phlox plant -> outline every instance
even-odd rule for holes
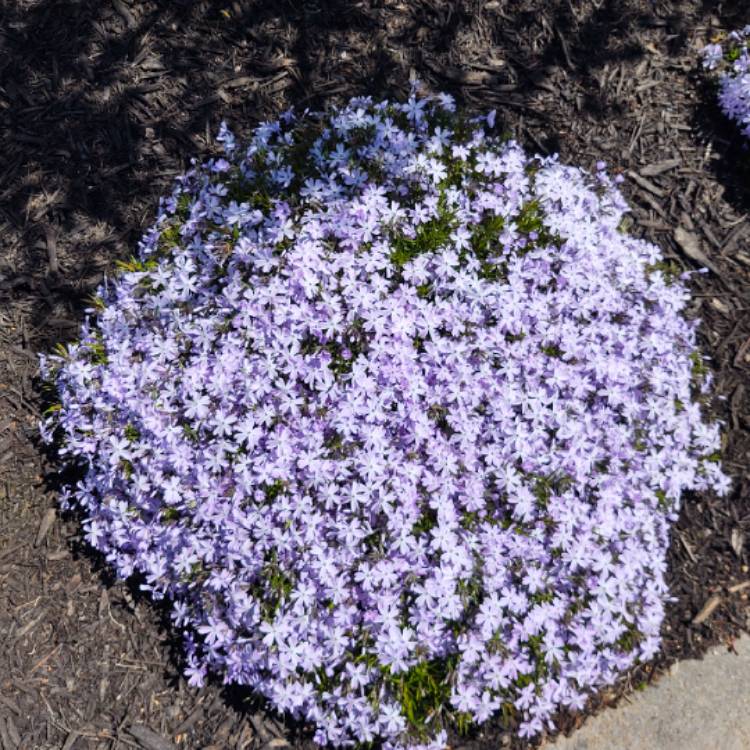
[[[741,30],[731,32],[722,43],[713,42],[702,49],[703,66],[718,75],[718,99],[722,111],[739,126],[743,135],[750,138],[750,24]]]
[[[428,95],[415,85],[406,103],[357,98],[328,114],[288,112],[258,127],[245,147],[222,125],[223,154],[181,176],[134,258],[100,288],[77,342],[42,360],[42,370],[59,395],[41,430],[83,477],[63,494],[63,504],[82,511],[86,538],[123,578],[140,573],[143,588],[170,605],[174,625],[184,631],[188,681],[200,686],[210,673],[263,695],[276,710],[310,723],[319,744],[443,747],[448,728],[478,726],[496,714],[525,737],[541,734],[559,709],[582,709],[591,693],[658,651],[667,591],[665,575],[669,531],[686,490],[726,492],[730,483],[718,465],[719,426],[701,416],[710,381],[696,345],[696,323],[683,315],[689,292],[655,246],[621,232],[626,203],[602,163],[592,175],[552,157],[528,156],[516,142],[494,135],[494,116],[462,116],[449,95]]]

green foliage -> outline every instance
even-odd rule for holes
[[[658,506],[660,510],[664,511],[668,510],[671,505],[671,503],[668,499],[665,491],[661,489],[657,489],[654,493],[656,497],[658,502]]]
[[[329,342],[324,348],[330,353],[332,358],[329,364],[329,368],[337,377],[351,372],[354,363],[358,356],[366,351],[367,341],[364,329],[364,323],[360,318],[353,322],[344,338],[343,343],[336,341]],[[349,358],[343,356],[344,348],[349,350]]]
[[[283,567],[279,562],[276,550],[272,550],[265,555],[265,563],[254,587],[254,596],[262,602],[261,607],[264,619],[269,621],[275,616],[282,604],[293,590],[294,580],[284,572]]]
[[[189,194],[185,193],[178,198],[175,214],[181,222],[186,221],[190,213],[191,198]]]
[[[350,456],[357,446],[356,441],[346,441],[342,435],[337,431],[333,431],[327,437],[324,442],[324,446],[327,450],[327,458],[334,460],[341,460]]]
[[[395,675],[386,670],[384,673],[386,685],[402,705],[402,713],[414,735],[420,738],[426,738],[431,730],[442,722],[443,714],[450,703],[451,679],[458,662],[458,655],[453,655],[446,658],[436,658],[419,662],[406,671]],[[467,729],[470,722],[470,717],[462,717],[462,725]]]
[[[417,535],[428,532],[437,526],[437,515],[436,510],[429,506],[425,506],[419,519],[412,527],[412,534]]]
[[[291,145],[284,148],[288,163],[292,168],[295,175],[301,184],[305,176],[309,174],[312,163],[310,152],[315,142],[320,136],[323,130],[323,125],[319,122],[308,121],[301,127],[296,128],[293,132],[293,141]],[[292,185],[289,190],[290,194],[295,194],[299,191]],[[374,135],[374,128],[371,136]]]
[[[459,524],[465,529],[468,530],[474,530],[482,520],[482,516],[477,512],[468,512],[468,511],[463,514]]]
[[[251,209],[268,212],[272,209],[273,205],[272,199],[269,193],[263,186],[261,174],[252,185],[248,183],[239,175],[236,178],[226,183],[227,191],[227,200],[239,203],[247,203]]]
[[[542,592],[538,592],[530,596],[530,601],[535,604],[539,604],[552,603],[555,598],[554,592],[550,591],[546,591]]]
[[[126,459],[120,459],[120,467],[126,479],[131,479],[134,470],[132,462]]]
[[[168,524],[175,523],[181,518],[179,510],[173,507],[164,507],[161,512],[161,517],[164,522]]]
[[[86,343],[85,347],[88,351],[90,363],[96,365],[106,365],[109,361],[105,346],[101,339],[101,334],[97,332],[95,341]]]
[[[445,178],[440,182],[438,187],[442,190],[452,187],[460,188],[463,182],[465,173],[465,165],[461,162],[446,155],[441,161],[446,168],[447,174]]]
[[[53,403],[44,410],[43,414],[45,417],[57,412],[59,412],[62,408],[62,403]]]
[[[61,343],[56,343],[53,348],[54,353],[66,361],[70,359],[70,353],[65,345]]]
[[[617,227],[617,231],[622,234],[629,234],[634,224],[632,217],[628,215],[624,215]]]
[[[124,435],[127,440],[131,442],[135,442],[139,439],[141,435],[139,430],[132,424],[128,423],[124,429]]]
[[[649,276],[654,273],[661,273],[667,285],[673,284],[677,281],[679,276],[682,272],[682,270],[676,262],[671,260],[663,260],[652,264],[647,265],[645,268],[646,274]]]
[[[208,573],[204,566],[202,561],[196,561],[191,564],[189,572],[180,574],[180,580],[184,583],[195,583],[201,581],[205,581],[208,577]]]
[[[542,233],[546,232],[541,211],[541,207],[538,200],[532,200],[522,206],[521,210],[515,221],[519,232],[527,235],[532,232],[537,232],[540,236],[540,241]]]
[[[564,353],[564,352],[559,346],[555,344],[540,346],[540,351],[547,356],[558,359],[561,359]]]
[[[332,358],[329,364],[329,369],[337,376],[345,375],[351,372],[353,363],[355,359],[355,352],[350,349],[351,355],[347,360],[342,354],[344,347],[336,342],[332,342],[326,346],[327,350],[331,353]]]
[[[730,63],[736,62],[740,57],[744,48],[745,47],[739,46],[733,46],[726,52],[725,59]]]
[[[481,568],[477,567],[470,578],[466,580],[459,580],[456,586],[456,590],[462,600],[465,607],[469,609],[476,607],[480,604],[484,596],[483,578]]]
[[[366,554],[378,557],[383,553],[382,531],[376,530],[371,533],[362,539],[362,546]]]
[[[105,307],[105,303],[102,297],[98,295],[90,295],[88,298],[89,305],[94,308],[98,312],[104,311]]]
[[[529,478],[533,479],[534,485],[532,491],[541,507],[545,508],[553,494],[559,495],[565,492],[572,486],[573,480],[569,475],[556,473],[551,475],[533,474],[528,474]]]
[[[689,356],[689,358],[692,364],[691,369],[691,374],[694,380],[701,382],[709,372],[709,370],[699,350],[693,350]]]
[[[267,502],[272,502],[285,491],[287,487],[287,483],[279,479],[270,484],[264,485],[263,489],[265,496]]]
[[[182,426],[183,432],[188,440],[192,442],[197,442],[199,439],[199,434],[193,426],[188,423],[184,423]]]
[[[490,214],[482,219],[474,228],[471,239],[471,245],[474,256],[480,261],[479,277],[489,281],[498,281],[504,277],[504,269],[491,259],[495,252],[501,250],[498,239],[505,225],[505,219],[501,216]],[[466,255],[465,251],[462,251],[462,260]]]
[[[625,632],[617,640],[614,644],[615,648],[626,653],[631,653],[642,640],[642,635],[634,624],[629,624]]]
[[[420,298],[424,299],[428,299],[432,293],[433,288],[431,283],[425,283],[417,286],[417,294]]]
[[[649,446],[647,439],[648,436],[645,430],[641,427],[634,427],[634,448],[638,451],[646,451]]]
[[[532,684],[538,685],[544,682],[549,674],[549,667],[545,660],[545,653],[543,647],[543,638],[540,634],[530,637],[526,642],[526,646],[531,654],[534,668],[532,672],[521,675],[515,681],[517,686],[522,689]]]
[[[119,260],[114,261],[117,269],[122,272],[148,272],[156,269],[158,265],[157,261],[153,259],[150,259],[143,261],[132,256],[129,260],[125,261]],[[165,235],[162,232],[162,237]]]
[[[456,225],[454,214],[447,207],[447,201],[445,195],[441,193],[438,203],[438,215],[434,218],[417,226],[414,238],[400,236],[393,239],[393,250],[390,257],[392,264],[400,269],[412,260],[422,254],[429,252],[435,252],[449,243],[451,234]]]
[[[168,254],[175,247],[180,245],[181,239],[180,228],[181,224],[170,224],[162,230],[158,241],[157,248],[161,254]]]

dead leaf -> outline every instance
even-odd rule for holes
[[[703,252],[700,247],[700,242],[697,235],[687,230],[682,226],[678,226],[674,232],[674,238],[676,242],[685,254],[692,260],[702,266],[706,267],[718,276],[721,275],[716,267]]]

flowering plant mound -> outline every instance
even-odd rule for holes
[[[176,625],[184,629],[190,682],[200,685],[210,670],[265,695],[276,709],[313,722],[319,743],[385,742],[385,747],[444,742],[446,722],[482,723],[498,711],[524,735],[539,734],[559,707],[582,708],[589,693],[657,650],[667,591],[664,576],[669,527],[685,489],[726,491],[728,482],[716,462],[718,427],[702,421],[699,401],[708,386],[695,345],[695,323],[683,319],[687,290],[665,267],[657,248],[618,230],[626,205],[602,166],[593,177],[554,158],[528,157],[516,143],[491,136],[495,118],[459,117],[449,96],[419,96],[416,88],[405,104],[357,98],[328,117],[305,112],[259,126],[246,149],[222,126],[223,157],[191,169],[179,182],[140,245],[140,255],[101,289],[79,342],[42,362],[60,398],[43,425],[43,434],[86,471],[63,501],[83,509],[86,537],[124,577],[139,571],[154,598],[168,597]]]
[[[704,67],[718,72],[719,92],[718,97],[722,111],[739,125],[743,134],[750,138],[750,24],[742,30],[731,32],[723,44],[713,42],[702,49]]]

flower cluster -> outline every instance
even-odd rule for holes
[[[702,420],[700,402],[710,383],[695,343],[695,325],[681,315],[689,295],[654,246],[620,231],[625,202],[601,163],[593,175],[550,158],[528,157],[516,142],[493,136],[494,116],[465,118],[448,95],[426,96],[416,87],[405,104],[358,98],[329,115],[290,112],[258,127],[246,148],[222,125],[223,156],[193,168],[180,179],[132,261],[101,288],[78,342],[41,362],[60,399],[41,427],[46,440],[59,440],[61,455],[84,470],[63,501],[83,510],[86,537],[125,578],[139,572],[153,598],[169,600],[175,625],[184,630],[190,683],[199,686],[210,672],[259,692],[277,709],[314,724],[316,741],[342,746],[378,740],[387,748],[427,742],[440,747],[446,725],[480,723],[500,712],[522,735],[538,735],[560,708],[581,709],[590,693],[657,651],[666,597],[665,572],[669,530],[684,491],[729,488],[716,459],[719,428]]]
[[[703,66],[710,70],[716,70],[719,75],[719,103],[724,113],[739,125],[743,134],[750,139],[750,24],[741,30],[730,33],[724,44],[712,43],[702,49]]]

